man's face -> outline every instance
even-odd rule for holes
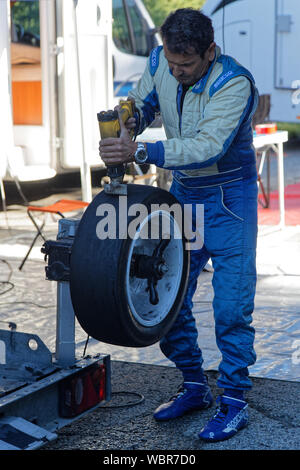
[[[208,67],[210,62],[214,59],[215,51],[215,43],[213,42],[206,51],[202,59],[199,54],[195,52],[194,48],[189,49],[186,54],[181,54],[173,53],[169,51],[164,40],[163,45],[165,56],[167,60],[173,75],[178,82],[184,85],[192,85],[196,83],[206,71]]]

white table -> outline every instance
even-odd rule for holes
[[[268,149],[272,148],[276,155],[278,160],[278,188],[279,198],[280,220],[279,224],[280,228],[284,227],[285,223],[284,191],[284,172],[283,149],[283,143],[288,141],[288,131],[279,131],[269,134],[255,134],[253,138],[253,144],[256,150],[264,149],[264,158]],[[151,142],[159,140],[166,140],[165,132],[163,127],[159,128],[148,128],[136,139],[142,141]],[[259,174],[261,174],[263,167],[264,159],[263,157],[259,170]]]
[[[283,228],[285,224],[285,215],[284,194],[284,190],[285,186],[284,181],[284,170],[283,147],[283,143],[288,141],[288,131],[279,131],[269,134],[255,134],[253,140],[253,144],[256,150],[263,149],[264,155],[268,149],[272,148],[277,157],[278,181],[279,206],[280,216],[279,227]],[[264,159],[263,158],[262,163],[258,171],[260,175],[262,171]]]

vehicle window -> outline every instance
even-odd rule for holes
[[[144,20],[141,16],[139,11],[134,1],[132,0],[127,1],[129,15],[131,20],[135,42],[135,54],[142,56],[148,56],[149,53],[147,41],[147,25]]]
[[[131,43],[128,25],[124,8],[122,0],[113,0],[113,39],[117,48],[121,51],[127,53],[133,54],[133,48]]]
[[[40,31],[39,8],[39,2],[36,0],[34,1],[21,1],[11,2],[12,6],[11,12],[12,14],[12,42],[17,42],[33,46],[40,47]]]
[[[15,125],[42,125],[42,66],[40,42],[39,0],[29,1],[10,1],[11,13],[11,45],[10,49],[13,111],[13,121]]]

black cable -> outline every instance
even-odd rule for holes
[[[8,267],[10,271],[10,273],[8,277],[7,281],[10,281],[10,279],[13,273],[13,269],[9,262],[4,259],[0,259],[1,262],[5,263]]]
[[[145,399],[143,395],[137,392],[125,391],[121,391],[117,392],[113,392],[112,395],[131,395],[137,396],[139,398],[137,401],[125,403],[123,404],[109,404],[109,403],[102,405],[99,406],[100,408],[105,409],[118,408],[125,407],[129,407],[137,405],[143,403]]]
[[[44,309],[56,307],[56,305],[46,305],[46,306],[38,304],[34,302],[28,301],[16,301],[14,302],[8,302],[0,303],[0,306],[8,305],[23,304],[31,304],[39,308],[43,308]]]
[[[0,281],[0,284],[3,285],[9,285],[9,288],[6,290],[2,292],[0,292],[0,295],[3,295],[7,293],[13,289],[14,288],[14,284],[11,282],[10,281],[11,275],[12,277],[13,270],[12,265],[11,267],[10,263],[3,259],[0,259],[1,262],[5,263],[8,267],[10,271],[10,272],[6,281]]]
[[[7,281],[0,281],[0,284],[9,284],[10,288],[3,292],[0,292],[0,296],[12,290],[15,286],[11,281],[10,283],[10,279],[13,273],[13,269],[9,262],[3,259],[0,259],[0,261],[4,263],[9,267],[10,273],[9,273]],[[39,308],[51,308],[56,306],[54,305],[48,305],[46,306],[38,304],[34,302],[28,301],[16,301],[14,302],[10,302],[0,303],[0,306],[16,304],[31,304]]]
[[[6,290],[2,292],[0,292],[0,295],[3,295],[9,292],[14,288],[14,284],[8,281],[1,281],[0,284],[3,285],[9,285],[10,287]]]

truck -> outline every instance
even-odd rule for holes
[[[211,18],[214,26],[216,43],[221,47],[223,53],[233,56],[244,66],[250,70],[254,77],[260,95],[270,95],[270,108],[269,119],[273,121],[282,122],[299,123],[300,113],[300,81],[298,52],[300,16],[299,2],[294,0],[228,0],[207,0],[201,11]]]
[[[150,16],[141,0],[54,0],[10,1],[2,0],[0,4],[0,99],[1,103],[0,120],[1,127],[0,170],[0,181],[14,177],[21,181],[47,180],[60,173],[80,170],[83,184],[86,188],[83,192],[86,200],[90,200],[89,173],[91,168],[105,168],[99,156],[99,131],[97,117],[99,111],[113,108],[121,97],[126,94],[142,74],[150,51],[160,40]]]

